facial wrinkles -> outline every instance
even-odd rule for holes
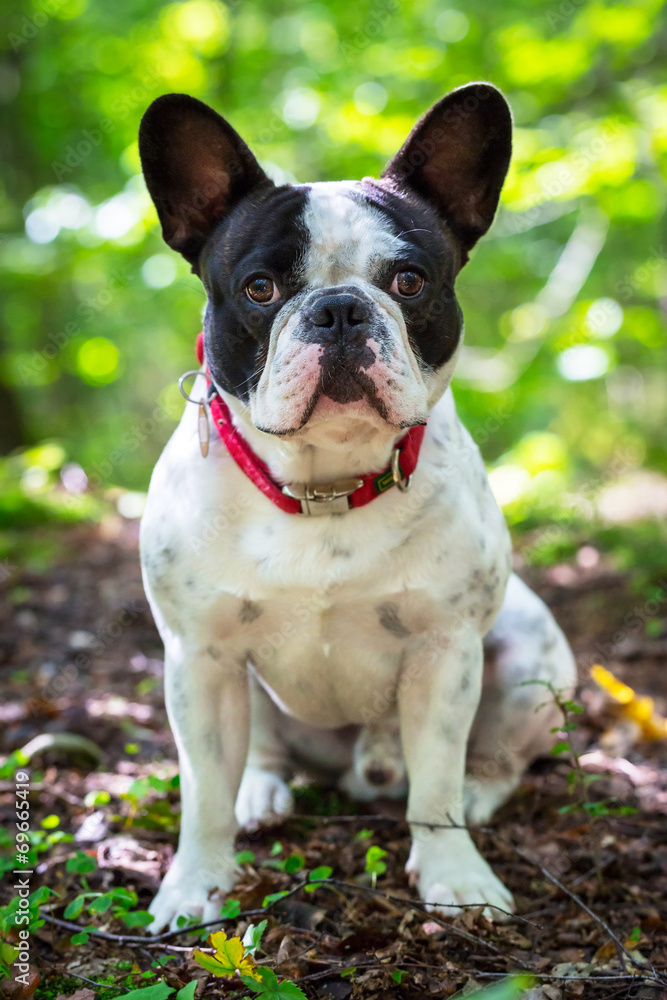
[[[352,184],[347,189],[340,181],[312,185],[309,198],[304,211],[303,222],[310,236],[304,263],[304,276],[307,287],[323,287],[341,284],[354,277],[372,281],[380,263],[395,258],[408,245],[392,234],[389,222],[380,211],[355,199]]]

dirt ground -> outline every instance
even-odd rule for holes
[[[532,999],[667,997],[667,741],[638,742],[632,723],[615,718],[588,675],[588,665],[600,661],[636,691],[656,698],[656,709],[666,714],[665,681],[667,634],[664,626],[645,629],[642,599],[628,589],[627,580],[591,554],[542,570],[518,568],[550,605],[573,644],[582,671],[581,714],[574,714],[571,738],[581,771],[572,788],[567,783],[574,764],[568,752],[537,763],[488,831],[474,833],[481,850],[515,895],[519,915],[505,924],[487,921],[474,909],[452,922],[423,911],[403,872],[410,845],[401,804],[382,802],[359,808],[332,790],[299,786],[296,815],[279,827],[238,838],[238,850],[248,852],[234,896],[242,914],[224,925],[229,934],[242,934],[251,920],[242,913],[260,908],[265,897],[281,890],[296,890],[271,906],[258,960],[299,985],[310,998],[447,997],[470,994],[513,972],[532,973]],[[178,794],[168,781],[176,772],[175,752],[162,701],[162,649],[142,590],[137,553],[137,523],[112,516],[96,527],[59,528],[60,546],[47,567],[26,569],[6,564],[0,591],[0,756],[24,746],[41,733],[54,737],[31,758],[33,823],[57,815],[57,829],[75,835],[40,853],[37,881],[60,893],[48,915],[62,921],[65,906],[80,890],[80,874],[66,871],[66,860],[80,850],[97,859],[98,869],[86,876],[90,890],[124,886],[137,892],[139,907],[147,907],[177,842]],[[73,945],[70,930],[49,920],[35,934],[31,962],[42,978],[37,990],[7,987],[10,997],[115,996],[153,980],[141,976],[161,956],[172,956],[158,973],[176,990],[197,977],[199,998],[251,994],[237,981],[210,977],[192,960],[192,940],[185,932],[159,943],[106,914],[78,919],[112,936]],[[0,823],[11,833],[15,824],[13,782],[0,783]],[[307,872],[323,864],[333,869],[332,881],[309,894],[299,887]],[[386,850],[386,869],[373,884],[364,862],[371,844]],[[280,861],[294,854],[304,858],[300,870],[282,871]],[[164,780],[154,789],[132,783],[149,774]],[[120,985],[105,991],[100,983],[111,974]],[[584,788],[583,773],[605,775]],[[7,877],[0,906],[13,894]],[[74,734],[92,742],[69,741],[63,734]]]

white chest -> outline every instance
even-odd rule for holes
[[[208,459],[201,460],[191,430],[181,424],[156,468],[142,529],[142,558],[149,596],[161,631],[186,636],[241,664],[249,663],[285,710],[305,722],[326,727],[360,722],[379,700],[393,698],[406,648],[414,648],[432,631],[465,627],[488,628],[502,598],[509,566],[506,529],[491,496],[478,452],[462,438],[453,454],[432,441],[426,442],[410,494],[393,490],[365,507],[338,517],[310,518],[282,513],[263,497],[215,441]]]

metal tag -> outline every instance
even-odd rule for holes
[[[207,409],[203,398],[199,401],[198,420],[198,430],[200,449],[203,458],[207,457],[209,449],[209,421]]]

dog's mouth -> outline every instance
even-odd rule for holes
[[[398,325],[374,319],[373,323],[356,323],[342,333],[331,323],[325,326],[305,322],[300,313],[291,315],[275,334],[275,342],[251,402],[253,422],[258,429],[279,437],[308,434],[316,426],[319,434],[340,435],[354,440],[374,429],[375,433],[391,434],[423,422],[426,413],[424,384],[415,361]]]
[[[348,412],[351,416],[371,410],[385,422],[389,423],[386,404],[379,397],[377,388],[371,377],[360,368],[353,369],[349,366],[341,366],[333,370],[323,367],[321,379],[304,413],[299,429],[303,427],[315,416],[324,419],[335,413],[336,415]]]

